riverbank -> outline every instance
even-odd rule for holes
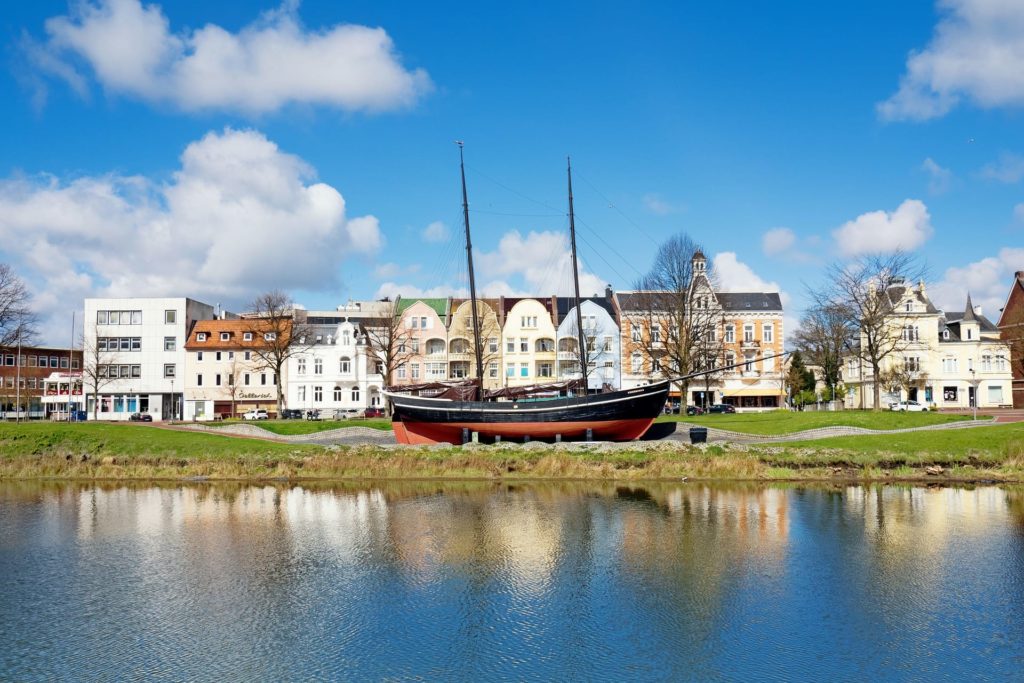
[[[739,444],[688,445],[677,442],[635,442],[620,444],[519,444],[413,447],[370,445],[307,445],[123,424],[35,424],[27,425],[0,425],[0,479],[128,480],[132,479],[221,480],[471,479],[509,480],[538,479],[654,480],[744,480],[767,481],[810,480],[905,481],[1024,481],[1024,423],[938,432],[915,432],[895,435],[842,437],[810,442],[796,442],[750,446]]]

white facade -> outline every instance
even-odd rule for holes
[[[327,418],[364,410],[368,407],[383,407],[383,378],[373,358],[365,336],[357,323],[347,319],[334,325],[314,325],[310,327],[312,336],[299,342],[305,348],[288,360],[284,374],[286,407],[305,411],[318,410]],[[309,312],[309,318],[323,317],[315,312]]]
[[[189,329],[196,320],[213,318],[213,306],[182,297],[166,298],[130,298],[85,298],[83,365],[86,369],[85,388],[88,419],[94,419],[94,407],[98,399],[97,420],[127,420],[133,412],[151,413],[154,420],[171,419],[181,416],[184,381],[181,376],[185,367],[185,343]],[[106,377],[101,380],[97,391],[89,377],[89,368],[97,364]]]
[[[615,389],[619,388],[621,379],[620,368],[620,330],[614,319],[605,308],[589,300],[582,300],[580,306],[584,333],[588,346],[588,390],[599,392],[606,383]],[[579,355],[575,350],[578,345],[576,307],[571,307],[557,329],[558,367],[558,380],[578,379],[582,376],[579,370]]]

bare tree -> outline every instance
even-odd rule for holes
[[[653,373],[665,377],[687,375],[707,368],[710,353],[717,362],[719,351],[717,337],[721,310],[714,292],[715,274],[707,265],[701,247],[688,236],[682,233],[672,237],[660,246],[651,270],[636,283],[641,321],[630,320],[630,324],[641,324],[639,340],[631,336],[624,358],[638,350],[650,365]],[[679,388],[684,401],[688,392],[689,380],[681,380]]]
[[[558,350],[563,353],[569,353],[571,358],[570,363],[574,364],[571,372],[579,373],[582,379],[582,366],[586,364],[589,379],[596,370],[597,359],[604,353],[602,343],[596,338],[599,331],[596,325],[583,324],[583,336],[586,341],[585,347],[580,349],[579,338],[579,328],[574,312],[570,310],[570,320],[568,334],[558,340]]]
[[[243,373],[238,361],[236,353],[232,358],[228,368],[227,379],[227,392],[231,401],[231,417],[235,417],[237,413],[236,404],[238,395],[242,387],[239,381]]]
[[[888,391],[893,392],[903,390],[909,393],[910,389],[927,379],[927,374],[904,362],[892,362],[879,376],[879,384]]]
[[[805,313],[798,329],[793,336],[793,344],[811,364],[821,369],[821,380],[828,386],[831,393],[830,400],[834,399],[835,389],[841,380],[842,358],[845,350],[856,338],[857,332],[852,323],[854,317],[845,307],[829,303],[812,305]]]
[[[0,263],[0,347],[12,347],[18,345],[31,345],[37,336],[37,318],[30,307],[31,296],[26,285],[8,264]]]
[[[379,365],[385,386],[392,386],[394,374],[398,367],[406,363],[414,355],[412,351],[412,334],[404,326],[395,302],[381,302],[382,306],[376,308],[373,315],[363,319],[363,327],[367,343],[367,351],[370,361]],[[390,415],[390,405],[386,408]]]
[[[271,290],[258,296],[251,304],[251,312],[245,316],[250,321],[245,331],[252,334],[254,340],[260,341],[251,349],[254,370],[273,372],[277,398],[277,415],[281,417],[284,404],[283,371],[288,359],[308,348],[307,337],[307,329],[301,311],[297,311],[289,296],[280,290]]]
[[[850,264],[834,263],[826,269],[827,286],[814,294],[814,306],[842,311],[846,318],[846,324],[855,331],[857,342],[847,348],[872,371],[874,408],[880,409],[881,391],[880,378],[884,360],[893,354],[902,351],[914,340],[907,337],[901,324],[906,317],[896,310],[897,299],[913,281],[923,277],[923,270],[910,255],[900,252],[884,255],[867,255]]]
[[[93,406],[93,419],[97,420],[100,404],[100,392],[105,386],[117,380],[117,376],[111,376],[111,366],[117,367],[118,355],[106,349],[106,344],[101,344],[97,336],[97,326],[94,320],[91,324],[92,328],[92,335],[87,335],[84,331],[80,339],[83,350],[82,376],[83,392],[90,389],[94,397]]]

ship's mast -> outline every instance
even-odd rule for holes
[[[474,348],[476,364],[476,378],[479,389],[483,389],[482,345],[476,295],[472,248],[469,217],[468,198],[464,168],[463,147],[463,141],[456,141],[460,151],[460,168],[462,188],[465,235],[470,292],[474,340]]]
[[[569,220],[575,303],[579,350],[579,357],[581,368],[584,394],[588,393],[589,389],[588,378],[588,370],[586,338],[582,322],[582,316],[579,287],[578,266],[575,231],[571,170],[571,159],[567,158],[568,191],[569,209]]]

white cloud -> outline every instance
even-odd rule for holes
[[[999,310],[1004,304],[1013,281],[1014,273],[1019,270],[1024,270],[1024,248],[1015,248],[1005,247],[1000,250],[996,256],[988,257],[961,267],[951,267],[946,270],[941,281],[929,287],[928,294],[937,307],[947,310],[963,311],[967,295],[971,295],[973,304],[982,306],[984,315],[994,322],[998,322]]]
[[[736,252],[720,252],[713,257],[713,264],[715,273],[718,279],[718,290],[725,292],[777,292],[781,290],[777,283],[765,281],[752,270],[746,263],[739,261]]]
[[[1004,183],[1011,184],[1019,182],[1024,176],[1024,157],[1008,153],[1002,153],[998,161],[987,164],[982,168],[981,173],[982,177]]]
[[[879,116],[886,120],[923,120],[945,115],[965,97],[982,108],[1024,105],[1024,4],[1017,0],[940,0],[939,6],[943,14],[935,28],[931,41],[923,50],[910,52],[898,91],[887,100],[876,105]]]
[[[865,213],[839,227],[832,233],[842,254],[846,256],[855,256],[867,253],[882,253],[900,250],[908,251],[918,248],[932,235],[933,230],[927,208],[921,200],[907,199],[894,212],[876,211]]]
[[[768,230],[762,237],[762,250],[768,256],[775,256],[786,252],[792,248],[795,243],[795,235],[792,230],[783,227]]]
[[[656,215],[664,216],[683,211],[685,207],[671,203],[666,200],[656,193],[648,193],[643,196],[642,201],[645,208],[650,212]]]
[[[423,240],[427,242],[438,243],[447,241],[449,237],[449,232],[445,224],[439,221],[434,221],[425,228],[422,233]]]
[[[948,169],[942,167],[930,157],[925,159],[921,167],[929,176],[929,181],[928,188],[930,193],[934,195],[944,194],[950,188],[952,181],[952,172]]]
[[[229,130],[208,135],[184,149],[180,168],[167,183],[160,184],[141,177],[111,175],[81,178],[64,182],[52,176],[0,180],[0,234],[6,258],[34,286],[44,317],[80,308],[82,297],[116,295],[151,296],[190,296],[240,307],[261,291],[273,288],[327,291],[338,285],[338,264],[350,255],[375,251],[383,243],[378,222],[373,215],[347,219],[343,196],[332,186],[311,181],[312,169],[299,158],[285,153],[259,132]]]
[[[477,277],[485,281],[491,278],[515,276],[521,279],[526,289],[534,295],[570,295],[572,291],[572,274],[570,249],[567,236],[564,232],[548,231],[538,232],[532,231],[524,238],[519,231],[510,231],[502,237],[496,251],[479,253],[475,258]],[[596,293],[603,294],[606,281],[589,272],[581,265],[579,279],[581,296],[590,296]]]
[[[144,5],[138,0],[86,0],[74,4],[70,15],[53,17],[46,22],[46,42],[28,44],[26,53],[40,71],[68,81],[79,93],[86,86],[76,66],[86,64],[104,90],[156,103],[168,103],[187,111],[213,109],[237,110],[253,114],[274,111],[290,103],[324,105],[346,110],[380,111],[410,106],[433,87],[424,69],[404,69],[390,37],[382,28],[343,24],[317,30],[304,30],[296,16],[295,3],[288,3],[235,33],[213,24],[174,33],[159,5]]]

